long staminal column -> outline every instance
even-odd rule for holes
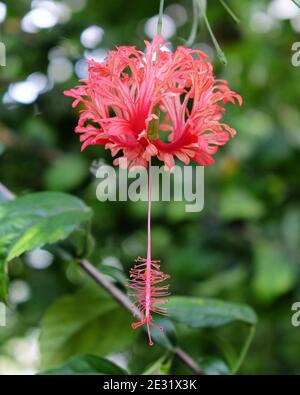
[[[167,309],[156,305],[161,305],[167,302],[164,297],[169,295],[169,285],[162,285],[160,284],[171,277],[163,273],[160,269],[159,261],[151,260],[151,213],[152,189],[151,160],[149,161],[148,178],[148,208],[147,231],[147,258],[139,258],[135,261],[136,263],[130,273],[130,278],[128,281],[128,287],[134,291],[129,295],[135,298],[134,303],[142,314],[143,318],[138,322],[133,323],[132,326],[134,329],[142,325],[146,325],[150,345],[154,345],[151,336],[151,326],[161,331],[164,329],[160,326],[158,326],[153,322],[152,313],[167,314]]]

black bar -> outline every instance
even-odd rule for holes
[[[286,390],[286,377],[293,382],[300,378],[297,376],[267,376],[263,375],[259,376],[213,376],[175,375],[127,376],[88,375],[84,376],[79,375],[65,376],[41,376],[1,376],[1,386],[6,382],[9,387],[10,391],[17,389],[25,389],[32,394],[43,394],[45,390],[52,392],[53,391],[55,395],[64,391],[74,394],[85,394],[90,395],[102,393],[115,393],[124,392],[129,393],[161,391],[162,392],[170,391],[174,392],[185,391],[197,393],[197,392],[206,390],[210,392],[215,389],[221,391],[228,390],[232,391],[236,390],[241,391],[252,389],[256,391],[262,388],[261,386],[267,384],[271,386],[275,385],[278,389],[283,384],[281,388]]]

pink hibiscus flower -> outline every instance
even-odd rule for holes
[[[212,66],[204,52],[179,46],[174,52],[167,51],[161,36],[156,36],[151,43],[145,42],[147,51],[144,53],[131,46],[122,46],[110,52],[104,63],[90,61],[88,78],[80,82],[84,84],[63,93],[74,98],[73,108],[81,103],[82,107],[76,132],[80,134],[83,150],[89,145],[100,144],[111,150],[112,156],[120,155],[113,164],[127,163],[131,166],[148,166],[149,158],[157,156],[169,170],[174,166],[175,157],[187,164],[192,160],[202,165],[214,164],[213,156],[217,151],[219,146],[224,145],[236,131],[221,121],[225,109],[220,105],[228,102],[241,104],[242,100],[238,94],[230,90],[226,81],[215,79]]]

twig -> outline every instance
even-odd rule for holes
[[[300,4],[297,2],[299,1],[293,0],[291,1],[299,8],[300,8]]]
[[[134,314],[136,317],[141,318],[141,314],[139,310],[132,304],[129,298],[112,283],[100,272],[89,261],[85,259],[79,259],[78,262],[79,266],[98,284],[104,289],[122,306],[128,311]],[[192,357],[179,347],[175,347],[173,351],[175,356],[191,370],[194,374],[199,375],[205,375],[204,371],[197,364]],[[7,187],[0,183],[0,193],[8,200],[12,200],[16,197]]]
[[[127,310],[132,313],[138,318],[140,319],[142,316],[139,310],[134,306],[126,295],[116,287],[100,272],[90,262],[85,259],[82,259],[78,261],[80,267],[103,288],[121,305]]]
[[[0,182],[0,195],[4,196],[6,200],[13,200],[15,197],[15,195],[9,190]]]
[[[174,349],[174,353],[179,360],[180,360],[188,367],[197,375],[205,375],[205,373],[198,365],[190,355],[185,352],[182,348],[178,347],[177,347]]]

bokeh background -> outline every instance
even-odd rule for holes
[[[291,325],[291,305],[300,299],[299,266],[300,244],[300,178],[299,155],[300,144],[299,83],[300,68],[292,65],[292,44],[300,40],[300,11],[291,0],[275,0],[227,1],[242,23],[236,24],[218,0],[208,2],[207,14],[215,35],[227,57],[227,67],[220,63],[205,26],[201,24],[193,47],[205,50],[211,58],[218,77],[227,79],[231,87],[244,97],[243,108],[227,108],[226,121],[238,131],[237,137],[217,153],[217,164],[205,169],[205,208],[200,214],[185,213],[182,203],[154,203],[153,214],[153,254],[161,259],[165,272],[171,273],[172,294],[220,298],[227,301],[249,304],[256,312],[259,320],[255,338],[240,372],[248,374],[300,374],[300,329]],[[143,39],[154,37],[159,1],[83,0],[20,0],[0,2],[0,40],[6,44],[6,67],[0,67],[0,181],[17,195],[44,190],[64,191],[82,198],[94,211],[92,229],[96,246],[91,260],[100,268],[113,269],[123,277],[137,255],[145,256],[145,227],[146,211],[144,203],[101,203],[96,200],[95,190],[97,184],[91,168],[92,162],[101,158],[111,164],[111,157],[100,147],[91,147],[81,154],[78,138],[73,132],[77,116],[63,92],[87,74],[85,59],[103,60],[108,49],[120,44],[144,47]],[[49,359],[49,345],[41,346],[39,338],[44,325],[43,316],[55,300],[80,288],[87,281],[66,255],[44,250],[35,250],[10,263],[10,289],[8,326],[0,329],[0,373],[34,373],[40,369],[42,359]],[[101,355],[108,355],[140,374],[156,356],[157,351],[149,348],[141,334],[132,333],[116,313],[101,319],[102,329],[89,322],[73,336],[65,352],[65,357],[92,350]],[[231,325],[220,330],[181,331],[181,342],[189,351],[197,350],[198,357],[216,356],[222,369],[226,371],[224,353],[230,353],[229,343],[238,345],[243,334],[238,326]],[[175,45],[184,43],[191,29],[192,5],[190,0],[166,0],[163,34]],[[175,365],[175,372],[186,372]]]

